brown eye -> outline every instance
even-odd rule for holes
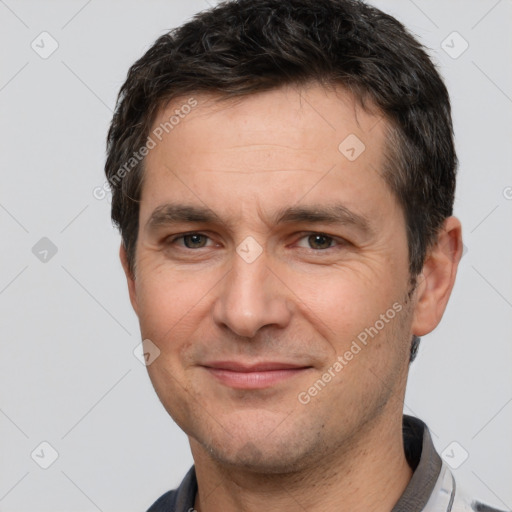
[[[321,250],[330,248],[333,241],[333,238],[326,235],[320,234],[313,234],[308,236],[308,242],[311,248]]]
[[[204,235],[196,233],[192,234],[185,235],[181,237],[183,239],[184,245],[188,248],[193,249],[205,247],[207,239],[208,238]]]

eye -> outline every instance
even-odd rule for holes
[[[170,243],[174,244],[176,241],[181,240],[183,241],[185,247],[189,249],[198,249],[206,247],[207,242],[210,238],[205,235],[200,233],[192,232],[194,233],[189,233],[181,235],[171,239],[169,242]]]
[[[335,243],[336,244],[340,245],[340,242],[328,235],[321,233],[311,233],[303,237],[299,240],[305,240],[308,245],[307,246],[299,244],[299,246],[319,251],[329,249],[333,247]]]
[[[344,241],[333,237],[323,233],[308,233],[301,237],[297,245],[303,248],[319,252],[328,250],[337,246],[344,245]],[[189,232],[175,237],[168,240],[169,244],[178,246],[185,249],[199,249],[209,247],[213,242],[207,235],[197,232]]]

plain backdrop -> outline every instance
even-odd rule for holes
[[[130,65],[163,33],[210,6],[205,0],[88,0],[45,1],[0,0],[0,126],[1,154],[0,223],[2,235],[0,277],[1,346],[0,373],[0,512],[143,511],[165,491],[177,486],[192,463],[187,439],[165,412],[152,389],[145,368],[132,352],[140,341],[138,323],[129,303],[124,276],[118,258],[119,236],[110,223],[109,199],[96,200],[92,191],[104,183],[105,138],[117,94]],[[411,370],[404,412],[419,416],[430,425],[436,447],[451,463],[460,486],[498,508],[512,508],[512,342],[512,175],[511,171],[512,57],[512,1],[383,0],[373,3],[401,20],[428,47],[450,90],[460,166],[454,213],[462,220],[465,249],[452,297],[440,327],[423,339],[418,357]]]

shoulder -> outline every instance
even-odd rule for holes
[[[498,509],[483,503],[478,500],[474,499],[465,489],[456,486],[452,509],[450,510],[453,512],[506,512],[502,509]]]
[[[437,480],[426,505],[422,510],[425,512],[489,512],[506,512],[501,509],[497,509],[485,504],[474,498],[474,496],[456,482],[453,474],[447,465],[443,460]]]
[[[177,490],[169,491],[156,500],[146,512],[174,512],[176,507],[176,496]]]
[[[462,500],[461,499],[454,501],[452,509],[451,507],[451,512],[507,512],[502,509],[497,509],[473,499],[468,499]]]
[[[505,511],[494,508],[482,503],[478,501],[473,501],[471,505],[472,505],[472,510],[475,512],[505,512]]]
[[[197,482],[195,472],[195,466],[192,466],[177,489],[169,491],[164,494],[153,503],[147,512],[190,512],[194,510],[194,504],[197,491]]]

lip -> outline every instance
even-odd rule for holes
[[[220,361],[218,362],[213,362],[202,365],[215,379],[228,386],[237,389],[260,389],[270,387],[278,383],[294,377],[310,369],[312,367],[282,362],[261,362],[254,364],[248,364],[232,361]]]

